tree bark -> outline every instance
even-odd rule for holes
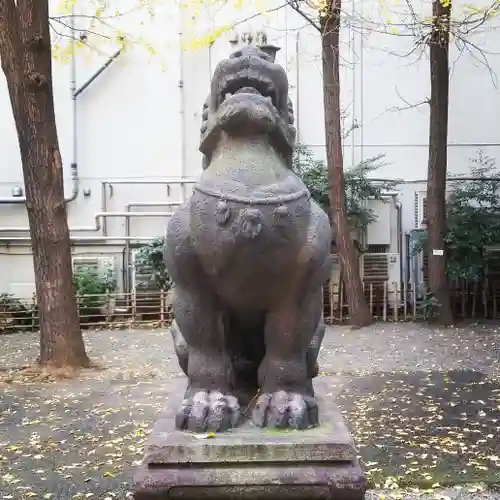
[[[0,0],[0,55],[2,67],[7,81],[17,132],[23,171],[26,196],[26,204],[32,241],[36,289],[40,326],[40,352],[39,363],[44,366],[63,367],[80,367],[89,365],[80,329],[75,290],[73,282],[71,258],[71,247],[64,194],[63,173],[56,126],[53,97],[48,0]]]
[[[453,324],[453,316],[446,272],[446,247],[445,243],[446,225],[446,184],[447,162],[448,124],[449,90],[449,50],[451,1],[433,0],[433,30],[429,38],[430,54],[430,73],[431,85],[429,153],[427,191],[428,268],[429,287],[438,304],[432,318],[435,322],[445,325]]]
[[[326,146],[330,202],[332,218],[336,232],[336,243],[345,279],[345,283],[349,313],[351,323],[357,326],[367,326],[373,321],[364,293],[360,276],[359,261],[352,237],[346,210],[344,189],[340,97],[340,78],[339,43],[341,0],[329,0],[327,7],[321,17],[322,40],[323,82]]]

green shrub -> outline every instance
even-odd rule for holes
[[[400,181],[394,180],[375,181],[370,178],[372,174],[385,165],[383,161],[384,155],[378,155],[366,159],[358,164],[345,167],[343,177],[346,208],[351,227],[362,230],[377,220],[377,215],[371,209],[366,206],[366,200],[373,199],[386,202],[385,192],[393,190]],[[302,180],[310,192],[313,199],[328,213],[330,207],[328,170],[324,161],[315,159],[311,149],[305,145],[298,143],[296,147],[293,159],[292,169]]]
[[[168,290],[172,284],[165,265],[164,258],[164,251],[165,237],[157,237],[149,243],[141,247],[137,253],[135,262],[136,272],[139,278],[138,285],[143,288],[149,288],[152,286],[159,289]]]
[[[87,318],[100,315],[101,308],[108,300],[107,294],[116,291],[116,272],[111,268],[101,271],[89,266],[83,266],[74,271],[74,281],[79,303],[80,317]]]
[[[38,325],[37,312],[37,308],[35,304],[28,305],[14,295],[7,293],[2,293],[0,296],[0,334],[11,333],[22,330],[25,331],[30,331]]]

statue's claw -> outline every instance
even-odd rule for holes
[[[280,391],[273,393],[264,393],[258,399],[252,414],[252,420],[255,425],[260,427],[281,428],[304,429],[317,426],[319,422],[317,405],[313,397],[291,392]]]
[[[240,416],[240,407],[237,400],[234,396],[215,391],[200,389],[184,399],[181,407],[176,417],[176,427],[181,430],[187,430],[193,432],[222,432],[237,426]]]

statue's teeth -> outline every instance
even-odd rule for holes
[[[225,100],[226,100],[232,96],[232,94],[230,93],[226,93],[224,99]]]
[[[266,98],[269,103],[272,104],[272,97],[268,96]]]

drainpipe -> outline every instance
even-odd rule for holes
[[[96,78],[102,73],[119,57],[122,52],[122,48],[120,48],[86,81],[83,85],[74,91],[74,97],[75,101],[81,93],[83,93]],[[105,219],[103,222],[103,235],[106,236],[107,234],[107,222]],[[105,197],[105,186],[102,186],[102,193]]]
[[[70,26],[73,51],[73,55],[71,58],[71,76],[70,87],[72,103],[72,156],[73,154],[72,162],[70,166],[71,174],[71,180],[72,184],[71,193],[68,197],[65,197],[65,202],[69,203],[75,200],[79,193],[79,180],[77,160],[77,103],[76,99],[78,94],[76,88],[76,61],[74,56],[76,47],[76,34],[74,20],[74,4],[72,7],[72,13],[69,20]],[[0,204],[22,204],[26,203],[26,196],[15,197],[0,197]]]
[[[365,143],[364,145],[364,86],[365,82],[364,73],[364,36],[361,32],[359,37],[360,43],[359,51],[360,73],[360,89],[359,104],[360,122],[361,126],[359,131],[360,147],[360,158],[362,163],[365,159],[364,152]],[[363,9],[364,2],[360,2],[360,19],[364,19],[364,7]],[[353,3],[353,14],[354,12],[354,1]]]
[[[181,179],[184,179],[186,172],[186,128],[185,105],[184,72],[184,50],[182,47],[183,32],[179,30],[179,45],[180,49],[179,60],[179,76],[180,104],[181,138]],[[182,192],[181,193],[182,200],[186,199],[184,185],[181,185]],[[182,18],[181,7],[179,7],[180,22],[182,23]],[[211,57],[211,52],[209,47],[209,53]]]
[[[74,55],[71,59],[71,89],[72,109],[73,147],[72,154],[73,158],[70,166],[72,185],[71,194],[64,199],[66,203],[74,201],[77,197],[79,193],[79,181],[77,157],[77,140],[78,136],[77,121],[77,97],[84,92],[94,80],[114,62],[122,52],[121,47],[79,88],[76,87],[76,61]],[[0,204],[20,204],[26,202],[26,197],[0,197]],[[72,33],[73,55],[76,44],[76,33],[74,25],[74,13],[70,18],[70,25]]]
[[[74,95],[76,99],[81,93],[85,91],[90,84],[103,72],[121,55],[122,49],[120,48],[84,83],[81,87],[75,90]]]
[[[72,152],[73,158],[70,166],[72,183],[72,188],[71,195],[65,202],[71,202],[75,200],[79,193],[78,158],[78,146],[77,142],[78,134],[78,124],[76,82],[76,59],[75,55],[76,45],[76,37],[74,17],[75,14],[74,9],[75,7],[73,3],[72,8],[72,14],[70,20],[73,54],[71,58],[71,88],[72,110]]]
[[[295,123],[296,133],[296,141],[300,143],[300,32],[297,30],[296,37],[295,55],[296,59],[296,113],[295,111],[296,117]]]
[[[403,263],[403,242],[402,219],[402,204],[394,198],[396,210],[397,210],[397,250],[400,256],[400,287],[401,295],[400,299],[406,300],[406,297],[403,297],[403,279],[404,281],[403,272],[404,268]]]

